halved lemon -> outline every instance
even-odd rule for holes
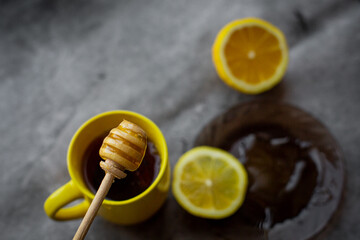
[[[255,94],[263,92],[275,86],[282,78],[285,73],[288,63],[288,50],[284,34],[275,26],[263,20],[255,18],[246,18],[231,22],[221,29],[215,40],[212,51],[213,61],[218,74],[224,82],[233,88],[244,93],[251,94]]]
[[[246,171],[241,163],[231,154],[223,150],[212,147],[201,146],[192,149],[181,156],[174,169],[174,173],[172,186],[172,190],[176,200],[183,208],[191,214],[199,217],[215,219],[219,219],[227,217],[236,212],[243,202],[245,197],[248,181]]]

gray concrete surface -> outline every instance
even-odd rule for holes
[[[0,140],[0,239],[71,239],[81,221],[56,222],[48,218],[43,211],[43,203],[47,196],[57,188],[69,180],[66,164],[67,146],[74,132],[85,120],[98,113],[114,109],[127,109],[146,115],[159,125],[167,139],[171,164],[175,164],[179,156],[191,146],[195,136],[209,120],[237,103],[252,99],[265,98],[291,103],[304,109],[323,121],[337,139],[343,149],[346,160],[348,181],[344,212],[325,239],[360,239],[360,204],[360,126],[360,2],[355,0],[287,1],[283,0],[267,1],[184,0],[170,1],[87,1],[14,0],[10,1],[0,1]],[[290,61],[287,73],[282,83],[271,91],[258,96],[246,96],[229,88],[219,80],[211,61],[211,45],[219,29],[231,20],[249,16],[261,17],[273,23],[283,30],[288,40],[290,51]],[[241,237],[235,230],[225,227],[203,227],[199,224],[188,224],[189,216],[178,206],[170,192],[167,203],[154,218],[139,226],[123,227],[111,224],[99,217],[94,222],[86,239],[200,239],[232,239]]]

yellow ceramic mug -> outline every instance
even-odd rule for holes
[[[67,164],[71,180],[49,196],[44,205],[44,209],[48,216],[56,220],[69,220],[83,217],[85,214],[94,196],[85,183],[82,175],[82,158],[86,149],[93,140],[105,132],[115,127],[124,119],[131,121],[138,125],[146,131],[148,137],[155,145],[158,150],[161,160],[159,174],[151,185],[142,193],[130,199],[122,201],[114,201],[105,199],[99,211],[100,215],[109,221],[120,224],[133,224],[141,222],[152,216],[161,206],[167,198],[170,181],[170,167],[168,159],[168,153],[165,139],[158,127],[149,119],[139,114],[133,112],[120,110],[116,111],[105,112],[90,119],[79,128],[72,139],[68,149]],[[65,208],[63,207],[75,200],[82,198],[85,200],[72,207]]]

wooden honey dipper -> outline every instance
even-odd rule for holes
[[[119,179],[127,177],[123,170],[135,171],[140,165],[145,154],[147,143],[147,139],[145,131],[135,124],[125,120],[123,120],[118,127],[112,129],[108,135],[104,140],[99,152],[101,158],[105,160],[100,162],[100,166],[106,173],[104,178],[92,202],[79,227],[73,239],[74,240],[84,239],[99,209],[113,182],[115,177]]]

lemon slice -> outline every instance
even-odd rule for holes
[[[245,197],[248,179],[246,171],[240,162],[234,156],[227,152],[217,148],[202,146],[192,149],[181,156],[174,169],[174,173],[172,186],[172,190],[176,200],[189,213],[199,217],[215,219],[219,219],[227,217],[236,212],[243,202]]]
[[[214,65],[221,79],[227,84],[238,91],[249,94],[257,94],[265,91],[275,86],[282,78],[285,73],[288,63],[288,50],[284,34],[277,28],[273,25],[263,20],[255,18],[245,18],[247,19],[236,20],[228,24],[220,30],[215,40],[212,53]]]

